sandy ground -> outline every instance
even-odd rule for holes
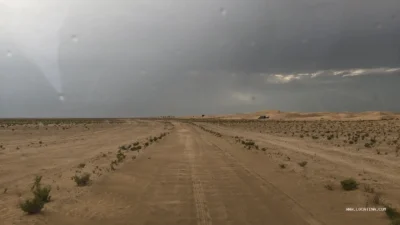
[[[245,113],[230,114],[216,115],[201,115],[181,117],[186,119],[193,118],[201,118],[226,119],[231,120],[256,119],[260,116],[269,116],[270,119],[275,120],[285,120],[294,121],[303,120],[307,121],[318,120],[329,120],[344,121],[348,120],[352,121],[365,120],[387,120],[400,119],[400,113],[374,111],[354,113],[352,112],[289,112],[285,112],[277,110],[266,110],[262,111]]]
[[[42,128],[38,129],[18,127],[0,129],[0,175],[0,188],[5,189],[0,194],[0,224],[57,224],[61,225],[84,224],[123,224],[170,225],[255,224],[308,224],[312,225],[329,224],[361,224],[365,225],[390,224],[384,212],[345,212],[346,207],[382,207],[371,201],[377,193],[382,193],[381,202],[395,206],[400,202],[399,188],[400,184],[398,159],[392,155],[378,155],[352,149],[356,146],[338,146],[332,143],[280,133],[262,132],[257,125],[224,124],[174,121],[133,120],[122,124],[98,124],[87,126],[74,126],[70,129]],[[52,199],[39,215],[26,215],[16,206],[20,200],[30,196],[29,187],[35,174],[44,175],[43,183],[52,185]],[[139,152],[126,152],[127,158],[113,171],[109,169],[110,161],[114,160],[119,146],[139,141],[143,147],[147,137],[157,135],[167,131],[167,136]],[[77,187],[71,178],[75,173],[91,172],[93,180],[89,186]],[[359,190],[345,191],[340,188],[340,180],[353,176],[360,184]],[[246,149],[239,140],[252,139],[259,149]],[[366,191],[365,186],[373,187],[375,191]],[[85,168],[77,168],[80,163],[86,163]],[[302,168],[298,162],[308,161]]]

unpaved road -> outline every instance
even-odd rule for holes
[[[98,177],[90,186],[76,188],[70,180],[52,176],[53,181],[63,185],[59,190],[54,190],[55,199],[47,204],[41,215],[27,216],[16,210],[12,203],[15,199],[8,194],[0,195],[0,199],[7,199],[7,204],[0,205],[0,212],[10,212],[6,218],[0,213],[0,221],[5,221],[4,224],[49,224],[68,225],[72,224],[103,225],[109,224],[166,225],[226,225],[244,225],[285,224],[290,225],[355,224],[372,225],[389,223],[383,212],[345,212],[345,207],[364,207],[365,197],[360,191],[346,192],[340,190],[328,191],[318,179],[313,179],[313,175],[321,175],[313,171],[313,165],[321,163],[317,161],[310,162],[311,175],[306,167],[281,169],[277,160],[265,152],[244,151],[241,146],[234,143],[229,135],[234,134],[242,135],[240,130],[227,131],[213,126],[209,128],[219,129],[223,136],[217,137],[193,125],[175,122],[174,127],[166,138],[140,152],[135,159],[129,159],[118,169]],[[129,132],[126,127],[107,139],[117,139],[120,145],[127,141]],[[135,128],[143,137],[151,135],[155,129],[163,130],[161,125],[150,123],[152,129]],[[115,141],[109,141],[109,148],[118,146]],[[276,145],[269,146],[266,142],[266,147],[276,150]],[[10,182],[11,176],[4,176],[6,181]],[[84,148],[92,149],[88,143]],[[106,144],[102,142],[96,148]],[[284,146],[279,146],[285,152]]]

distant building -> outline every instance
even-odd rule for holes
[[[268,119],[269,117],[270,116],[263,115],[261,116],[259,116],[258,119]]]

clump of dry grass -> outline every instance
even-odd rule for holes
[[[73,178],[73,179],[77,185],[78,186],[86,186],[88,185],[90,181],[90,176],[92,176],[88,173],[84,173],[83,175],[75,175]]]
[[[364,191],[368,193],[374,193],[375,192],[374,188],[367,184],[365,184],[364,187]]]
[[[381,200],[381,194],[379,193],[375,193],[372,200],[374,201],[372,202],[376,205],[378,205],[382,203]]]

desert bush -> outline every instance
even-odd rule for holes
[[[388,219],[395,220],[399,220],[400,218],[400,214],[396,209],[389,206],[385,206],[386,208],[386,212],[385,210],[386,215],[390,218]]]
[[[29,199],[24,201],[25,202],[20,203],[19,206],[23,211],[29,214],[36,214],[40,212],[43,208],[45,203],[39,199],[34,197],[33,199]]]
[[[131,151],[137,151],[143,148],[139,145],[140,146],[135,146],[131,148]]]
[[[32,186],[31,185],[31,190],[34,195],[34,197],[39,199],[40,200],[45,203],[50,202],[51,196],[50,197],[51,186],[48,185],[44,187],[42,187],[41,182],[42,176],[36,176],[34,180],[34,182]]]
[[[34,196],[32,199],[28,199],[23,202],[20,203],[19,206],[23,211],[29,214],[36,214],[40,212],[43,208],[45,203],[50,202],[51,196],[50,197],[51,186],[48,185],[44,187],[42,187],[41,182],[42,176],[37,176],[34,178],[34,182],[32,186],[31,185],[31,190]]]
[[[327,190],[332,190],[330,191],[334,190],[334,188],[332,184],[327,184],[324,186]]]
[[[90,174],[88,173],[86,173],[82,175],[75,175],[73,178],[75,182],[77,185],[78,186],[85,186],[89,184],[90,180]]]
[[[298,163],[301,167],[305,167],[306,166],[308,162],[307,161],[303,161]]]
[[[129,146],[125,145],[123,145],[119,147],[119,150],[127,150]]]
[[[80,163],[78,166],[78,168],[84,168],[86,164],[84,163]]]
[[[34,190],[33,191],[34,197],[40,200],[45,203],[46,203],[50,202],[51,198],[50,194],[51,188],[51,186],[46,186],[44,187],[39,187]]]
[[[353,178],[349,178],[349,179],[342,180],[341,183],[342,188],[347,191],[354,190],[358,189],[358,185],[359,185]]]
[[[122,162],[126,157],[125,154],[124,154],[120,151],[119,151],[116,156],[117,156],[117,158],[118,162]]]

